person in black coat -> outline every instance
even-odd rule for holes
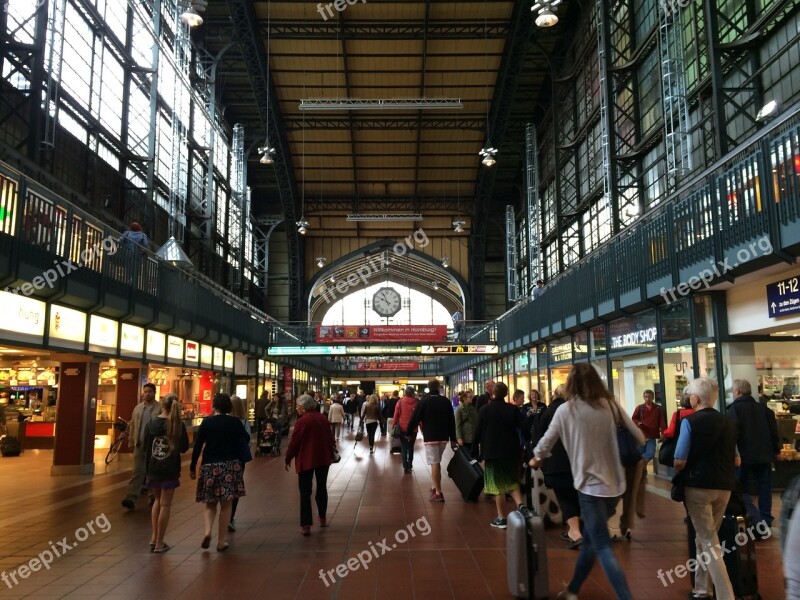
[[[521,451],[519,443],[519,432],[524,426],[525,419],[516,406],[505,401],[509,388],[503,383],[494,383],[492,401],[479,409],[472,450],[473,456],[480,456],[485,460],[484,479],[484,489],[486,494],[494,494],[498,517],[490,523],[493,527],[505,529],[507,525],[504,515],[505,494],[510,494],[518,507],[524,506],[519,483],[519,469],[521,461]]]
[[[753,525],[764,522],[766,527],[771,527],[773,517],[771,513],[772,503],[772,464],[780,453],[780,444],[774,412],[751,397],[751,385],[747,380],[738,379],[733,382],[734,401],[727,410],[727,417],[733,421],[736,427],[737,445],[741,458],[741,466],[738,472],[738,476],[745,492],[744,499],[748,517]],[[754,504],[752,496],[749,492],[756,492],[758,496],[758,508]]]
[[[561,535],[570,549],[579,547],[582,542],[582,535],[580,529],[580,509],[577,491],[575,490],[570,461],[562,442],[559,440],[552,449],[551,454],[542,464],[542,470],[546,486],[554,491],[563,515],[564,522],[568,525],[568,530]],[[532,438],[531,443],[535,447],[548,428],[558,407],[565,403],[564,394],[564,384],[557,386],[550,404],[538,417],[538,421],[531,432]]]

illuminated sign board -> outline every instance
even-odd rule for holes
[[[498,345],[437,345],[435,346],[421,346],[421,354],[498,354]]]
[[[197,365],[199,358],[199,343],[195,341],[186,340],[185,345],[185,357],[187,362],[191,362]]]
[[[0,330],[13,333],[12,335],[4,334],[2,338],[10,340],[30,341],[34,337],[36,342],[43,343],[46,303],[7,292],[0,292],[0,304],[3,308],[3,318],[0,322]]]
[[[91,315],[90,320],[89,349],[95,351],[112,349],[116,351],[118,344],[118,331],[119,327],[116,321],[95,315]]]
[[[213,347],[208,345],[200,345],[200,361],[201,365],[211,368],[213,364]]]
[[[233,370],[234,364],[234,355],[232,351],[224,351],[224,368],[227,370]]]
[[[49,339],[59,345],[74,348],[82,348],[85,341],[87,316],[84,312],[54,304],[50,308]]]
[[[167,338],[167,358],[179,362],[183,360],[184,342],[181,338],[169,335]]]
[[[166,354],[166,335],[160,332],[151,330],[147,330],[146,338],[147,342],[146,348],[147,358],[161,358],[163,359]]]
[[[224,361],[224,351],[220,348],[213,347],[213,368],[215,369],[222,370]]]
[[[301,347],[294,347],[284,346],[282,347],[270,347],[268,350],[268,355],[275,356],[312,355],[345,355],[345,346],[323,346]]]
[[[120,353],[130,353],[140,357],[144,353],[145,330],[140,327],[128,324],[121,324]]]

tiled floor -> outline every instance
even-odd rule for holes
[[[149,554],[150,524],[144,500],[136,512],[127,512],[120,505],[130,468],[130,456],[108,468],[100,462],[95,477],[49,477],[51,454],[46,451],[27,451],[22,457],[0,459],[0,532],[0,566],[10,583],[0,583],[0,598],[160,599],[251,598],[287,599],[420,600],[509,598],[505,572],[505,532],[488,527],[494,512],[493,502],[464,503],[449,480],[444,481],[445,504],[428,502],[430,473],[418,451],[413,475],[403,475],[399,456],[389,456],[385,437],[372,457],[365,445],[343,444],[343,461],[331,468],[329,529],[314,528],[310,537],[299,536],[297,475],[284,472],[282,458],[256,458],[246,469],[247,496],[241,502],[231,550],[225,554],[201,550],[202,526],[200,507],[194,501],[194,487],[184,473],[184,484],[176,494],[167,540],[174,548],[166,555]],[[647,519],[637,525],[632,541],[614,545],[636,600],[685,599],[690,587],[686,579],[664,588],[657,578],[658,569],[670,569],[688,559],[682,508],[662,496],[667,485],[651,478]],[[785,598],[777,535],[757,545],[761,596],[766,600]],[[578,553],[564,549],[556,528],[548,530],[549,588],[553,598],[570,576]],[[45,568],[30,573],[15,586],[8,573],[54,547],[60,551],[86,533],[86,538]],[[614,598],[598,565],[581,592],[581,600]],[[330,571],[361,553],[365,562],[371,548],[376,548],[366,570],[360,566],[342,577],[320,579],[320,570]],[[95,534],[78,530],[93,521]],[[415,536],[404,537],[411,525]]]

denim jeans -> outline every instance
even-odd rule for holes
[[[408,440],[405,434],[400,436],[401,446],[401,455],[404,469],[411,469],[413,464],[414,446],[416,439],[416,433],[414,433],[409,436]]]
[[[578,492],[581,511],[583,542],[575,567],[573,578],[569,584],[568,589],[571,593],[578,594],[581,585],[588,577],[594,565],[596,559],[599,558],[601,565],[619,600],[633,600],[623,572],[612,549],[607,524],[609,516],[614,510],[619,498],[597,497]]]
[[[645,461],[649,461],[653,460],[655,456],[656,444],[656,439],[647,439],[644,445],[639,447],[639,451]]]
[[[309,526],[313,524],[311,500],[312,486],[313,479],[316,475],[316,485],[317,483],[315,498],[318,511],[318,515],[321,519],[326,517],[328,500],[327,485],[327,479],[329,466],[322,466],[304,471],[298,474],[298,479],[300,494],[300,516],[301,526]]]
[[[772,484],[771,480],[772,464],[742,464],[737,473],[739,479],[743,486],[743,493],[748,518],[753,526],[763,521],[767,526],[771,527],[773,519],[771,512],[772,506]],[[758,507],[754,502],[754,495],[750,494],[751,491],[756,491],[758,499]]]

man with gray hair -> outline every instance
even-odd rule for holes
[[[686,508],[696,533],[695,538],[697,557],[705,557],[702,568],[696,568],[694,588],[690,598],[710,598],[715,590],[718,600],[734,600],[734,591],[721,553],[708,554],[708,548],[718,547],[719,542],[718,533],[731,494],[736,488],[735,468],[738,464],[736,453],[736,433],[732,422],[714,408],[719,387],[712,379],[701,377],[691,382],[686,390],[695,413],[681,420],[680,436],[676,447],[674,465],[684,484]],[[709,573],[713,584],[709,582]]]
[[[743,488],[747,515],[753,525],[764,522],[760,529],[765,531],[772,525],[772,483],[771,479],[772,463],[780,452],[780,444],[774,412],[754,399],[751,394],[751,385],[747,380],[738,379],[733,382],[734,401],[727,410],[727,416],[735,424],[738,449],[741,456],[741,465],[738,476]],[[755,505],[753,497],[757,493],[759,506]]]

